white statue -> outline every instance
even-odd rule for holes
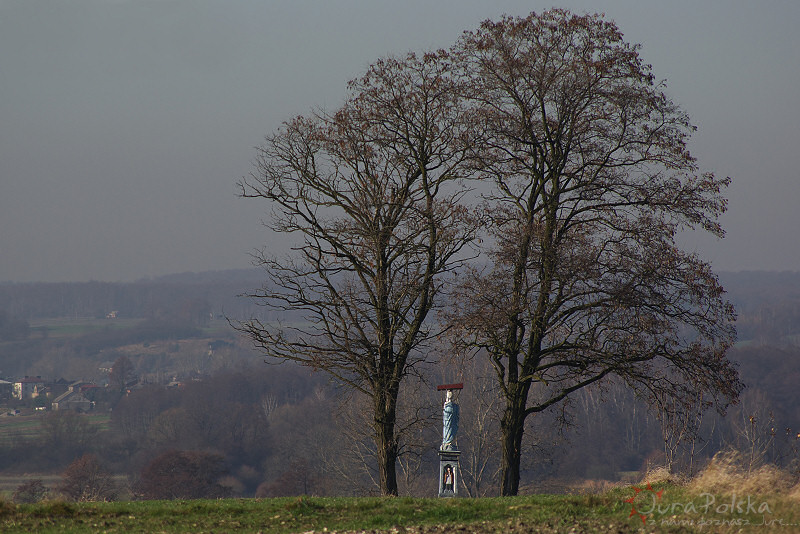
[[[453,399],[453,394],[452,390],[448,390],[446,394],[446,398],[443,409],[443,438],[441,450],[445,451],[452,450],[457,450],[455,441],[458,429],[459,415],[459,407]]]

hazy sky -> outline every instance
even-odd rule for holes
[[[381,55],[449,46],[461,32],[505,13],[522,16],[557,5],[578,12],[603,12],[617,23],[629,41],[643,44],[642,55],[658,78],[667,80],[669,96],[687,110],[698,128],[690,146],[702,168],[731,178],[729,212],[721,219],[729,235],[723,240],[695,236],[686,242],[720,270],[800,270],[800,166],[796,164],[800,146],[800,11],[799,1],[672,0],[540,1],[391,0],[0,0],[0,281],[126,281],[169,273],[249,267],[251,249],[281,245],[259,222],[266,213],[264,202],[237,198],[235,182],[250,171],[255,146],[282,121],[316,107],[337,107],[345,93],[345,84]]]

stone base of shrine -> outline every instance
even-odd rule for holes
[[[438,453],[440,458],[439,471],[439,486],[438,497],[457,497],[460,482],[459,477],[459,461],[460,451],[454,450],[439,450]]]

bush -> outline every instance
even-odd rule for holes
[[[49,491],[40,479],[36,479],[24,483],[18,486],[12,496],[12,498],[15,503],[24,504],[37,503],[43,500],[47,495]]]
[[[75,501],[107,501],[116,499],[117,489],[110,472],[102,467],[94,455],[87,454],[72,462],[62,475],[62,482],[58,489],[65,499]]]
[[[313,495],[316,481],[312,470],[304,459],[298,459],[293,461],[283,473],[274,481],[262,483],[258,488],[255,497],[260,498]]]
[[[8,517],[13,515],[16,511],[16,506],[13,504],[8,502],[2,497],[0,497],[0,518]]]
[[[218,482],[227,473],[223,466],[224,460],[220,454],[204,452],[172,450],[164,453],[153,460],[143,469],[140,478],[134,489],[138,497],[144,499],[194,499],[227,497],[231,491]]]

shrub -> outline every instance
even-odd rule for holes
[[[72,462],[62,475],[62,481],[57,490],[67,499],[74,501],[104,501],[113,500],[116,496],[116,487],[110,472],[102,467],[94,455],[87,454]]]
[[[223,466],[224,458],[218,454],[205,452],[172,450],[164,453],[153,460],[143,469],[140,478],[133,491],[142,499],[194,499],[227,497],[231,491],[219,483],[220,478],[227,473]]]
[[[19,485],[16,489],[12,496],[13,501],[20,504],[35,503],[42,501],[47,495],[49,491],[40,479],[34,479]]]
[[[2,497],[0,497],[0,518],[9,517],[13,515],[16,511],[16,506],[13,504],[8,502]]]
[[[258,488],[256,494],[256,498],[313,495],[317,480],[313,471],[304,459],[297,459],[292,461],[286,470],[278,477],[274,481],[262,483]]]

